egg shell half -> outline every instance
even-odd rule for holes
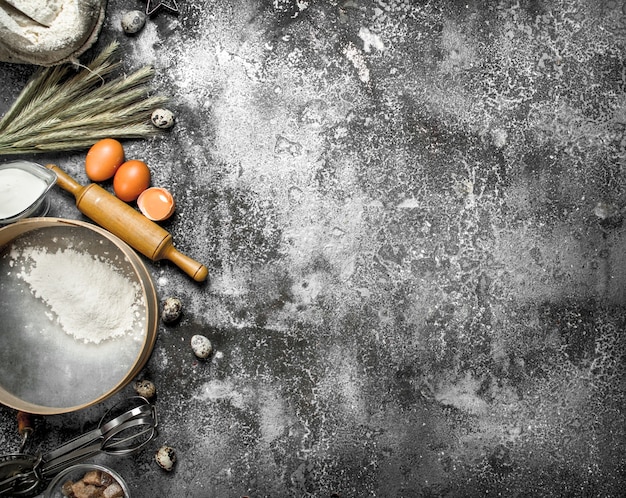
[[[153,221],[162,221],[167,219],[174,213],[175,207],[175,202],[171,193],[166,189],[159,187],[151,187],[142,192],[137,199],[137,205],[140,211],[149,219]]]

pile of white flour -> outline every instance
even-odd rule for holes
[[[99,343],[106,340],[122,336],[133,330],[139,315],[138,306],[138,299],[140,295],[140,286],[117,271],[113,265],[94,256],[68,248],[52,253],[40,247],[28,247],[21,249],[13,249],[11,256],[15,261],[24,263],[16,276],[28,284],[33,295],[45,302],[64,331],[78,340],[88,343]]]

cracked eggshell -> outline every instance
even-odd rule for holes
[[[209,339],[202,335],[194,335],[191,339],[191,347],[194,353],[198,358],[205,359],[209,357],[212,351],[212,345]]]
[[[158,449],[155,455],[155,459],[157,463],[160,467],[166,471],[172,471],[176,462],[177,458],[175,450],[169,446],[163,446]]]

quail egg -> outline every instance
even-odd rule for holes
[[[151,120],[154,126],[161,129],[167,129],[171,128],[174,124],[175,119],[173,114],[171,110],[159,108],[154,110],[151,116]]]
[[[146,14],[138,10],[132,10],[127,12],[122,16],[121,20],[121,24],[122,28],[126,34],[134,34],[140,31],[144,27],[146,20]]]
[[[182,303],[180,299],[176,297],[169,297],[163,302],[162,318],[163,322],[168,323],[172,323],[178,320],[182,313]]]
[[[155,459],[159,466],[166,471],[172,471],[177,458],[175,450],[169,446],[163,446],[158,449],[155,455]]]
[[[210,340],[206,337],[202,335],[193,335],[191,339],[191,347],[194,353],[198,358],[205,359],[209,357],[213,349]]]
[[[154,383],[148,380],[139,380],[134,383],[134,388],[137,394],[147,399],[150,399],[155,396],[156,392],[156,387]]]

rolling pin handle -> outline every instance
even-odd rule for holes
[[[163,257],[171,261],[193,279],[198,282],[202,282],[206,280],[208,276],[208,270],[205,266],[177,250],[174,246],[169,246]]]
[[[48,164],[44,167],[51,170],[56,173],[57,177],[57,184],[63,189],[69,192],[75,196],[77,196],[85,187],[79,183],[57,166],[53,164]]]

